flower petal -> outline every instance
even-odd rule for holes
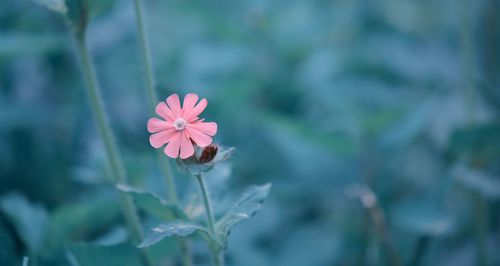
[[[148,120],[147,124],[147,128],[148,132],[153,133],[166,130],[173,127],[174,126],[170,123],[166,121],[161,120],[157,118],[152,118]]]
[[[197,120],[192,118],[197,118],[198,115],[201,114],[206,107],[208,103],[206,99],[202,99],[192,110],[189,114],[185,114],[185,117],[186,121],[191,122]]]
[[[214,122],[197,122],[195,123],[190,123],[186,126],[189,128],[193,128],[201,132],[202,133],[212,136],[213,136],[216,134],[217,130],[217,124]]]
[[[165,102],[160,102],[156,107],[156,113],[166,120],[169,121],[174,121],[176,118],[174,114],[170,109]]]
[[[212,138],[196,129],[187,127],[189,128],[186,128],[191,139],[200,147],[205,147],[212,143]]]
[[[167,130],[156,133],[151,135],[149,139],[151,146],[155,147],[153,148],[158,148],[167,143],[170,141],[176,132],[176,130],[172,128]]]
[[[192,143],[188,135],[188,133],[185,129],[182,134],[181,138],[180,155],[181,159],[185,159],[193,155],[194,153],[194,148]]]
[[[179,148],[180,150],[182,132],[178,131],[175,131],[172,137],[167,145],[164,150],[164,153],[168,156],[175,159],[176,158],[178,157],[179,153]]]
[[[172,111],[176,118],[181,117],[182,115],[182,111],[179,98],[177,94],[173,94],[169,96],[166,101],[171,111]]]
[[[198,100],[198,96],[197,95],[193,93],[188,93],[184,98],[184,99],[182,107],[182,112],[184,117],[190,113],[193,109],[195,105]]]

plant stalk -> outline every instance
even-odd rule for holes
[[[400,266],[402,265],[399,254],[393,243],[388,231],[383,210],[378,203],[378,199],[374,192],[367,186],[362,186],[357,193],[359,198],[369,217],[373,225],[375,234],[380,241],[383,249],[386,255],[388,265],[395,266]]]
[[[150,111],[154,116],[155,110],[155,106],[158,101],[158,99],[155,87],[155,81],[153,71],[149,40],[145,26],[143,6],[141,0],[134,0],[137,34],[138,32],[138,38],[139,52],[141,56],[143,64],[143,76]],[[165,178],[166,186],[168,197],[172,203],[178,205],[178,197],[175,182],[170,167],[170,162],[164,155],[161,150],[157,150],[156,154],[159,161],[161,170]],[[188,241],[184,239],[180,240],[181,254],[184,266],[191,266],[192,262],[190,254],[190,247]]]
[[[127,179],[126,175],[111,128],[110,127],[102,99],[99,85],[96,77],[94,65],[87,48],[85,34],[84,32],[76,32],[75,37],[77,48],[77,54],[81,63],[84,78],[91,107],[97,120],[98,128],[105,146],[106,153],[110,166],[113,178],[115,183],[127,183]],[[120,200],[125,219],[128,227],[129,233],[134,243],[139,243],[143,237],[143,233],[142,229],[135,205],[130,197],[123,193],[119,193]],[[146,254],[146,264],[151,265],[149,258]]]
[[[215,230],[215,225],[214,220],[213,211],[210,198],[208,194],[208,190],[204,179],[202,174],[196,174],[195,176],[198,182],[201,194],[202,194],[203,201],[206,215],[208,231],[212,239],[216,237]],[[224,264],[223,257],[223,253],[216,246],[216,242],[215,244],[211,239],[210,247],[213,257],[214,262],[216,266],[221,266]]]
[[[475,78],[477,67],[475,62],[476,58],[475,49],[475,44],[473,38],[472,25],[470,7],[471,2],[468,0],[463,0],[458,3],[458,13],[461,19],[460,28],[462,67],[462,72],[464,84],[464,91],[466,108],[467,120],[469,126],[474,125],[477,120],[477,88]],[[473,193],[476,219],[475,218],[476,250],[476,264],[480,266],[489,264],[487,245],[488,221],[489,217],[488,208],[488,202],[478,193]]]
[[[427,235],[423,235],[422,237],[421,235],[417,241],[416,247],[414,253],[411,258],[409,263],[408,266],[417,266],[421,265],[425,255],[430,246],[432,238],[431,236]]]
[[[155,107],[158,100],[157,94],[155,88],[155,82],[152,65],[152,61],[149,43],[149,39],[145,27],[144,14],[141,0],[134,0],[136,21],[136,25],[138,36],[139,51],[142,59],[144,69],[143,70],[144,79],[149,108],[151,113],[155,114]],[[178,200],[174,179],[169,166],[169,162],[159,150],[157,155],[161,163],[161,168],[166,180],[168,195],[171,201],[177,204]]]

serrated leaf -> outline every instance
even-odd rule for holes
[[[192,223],[183,221],[174,221],[172,222],[163,223],[151,229],[143,241],[138,247],[143,248],[148,247],[157,243],[165,238],[174,236],[181,237],[186,237],[195,233],[200,233],[207,237],[208,237],[208,233],[205,228],[197,224]]]
[[[453,172],[454,178],[461,184],[467,188],[476,191],[485,197],[491,200],[496,200],[500,198],[500,180],[483,172],[477,170],[469,169],[462,166],[454,168]]]
[[[127,193],[131,195],[138,208],[139,208],[154,216],[163,220],[170,220],[177,219],[186,220],[188,219],[186,215],[183,210],[179,208],[176,204],[170,203],[166,201],[158,196],[152,193],[131,187],[125,184],[118,184],[116,187],[121,191]]]
[[[32,1],[45,7],[51,10],[65,15],[68,10],[64,0],[32,0]]]
[[[109,266],[113,265],[128,266],[142,266],[139,250],[127,244],[122,244],[111,246],[104,246],[92,244],[74,244],[69,246],[69,251],[73,255],[79,266]]]
[[[243,220],[251,218],[261,207],[264,201],[267,197],[271,188],[271,184],[269,183],[262,186],[252,186],[248,188],[240,198],[233,206],[217,223],[216,228],[217,234],[221,241],[221,242],[225,243],[226,239],[229,234],[232,227],[239,222]]]
[[[30,202],[23,196],[19,194],[10,194],[3,197],[0,202],[0,207],[5,214],[11,221],[15,227],[19,236],[26,246],[33,252],[37,251],[40,247],[45,231],[47,225],[48,215],[44,207],[43,206],[34,204]]]

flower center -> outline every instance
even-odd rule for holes
[[[184,129],[185,128],[187,123],[185,119],[181,118],[177,118],[173,123],[173,124],[175,128],[175,129],[179,131]]]

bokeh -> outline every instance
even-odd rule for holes
[[[273,183],[269,198],[256,216],[234,228],[229,239],[226,264],[242,266],[403,265],[500,265],[500,82],[500,2],[495,0],[412,0],[216,1],[144,0],[158,93],[163,100],[173,92],[182,96],[192,91],[209,100],[205,118],[218,123],[217,144],[237,147],[232,159],[215,172],[210,181],[218,206],[226,206],[249,184]],[[36,257],[37,265],[74,265],[74,252],[93,254],[88,244],[114,245],[126,239],[116,191],[112,187],[105,152],[85,91],[74,42],[63,18],[31,1],[7,1],[0,2],[0,265],[20,265],[23,256]],[[149,144],[146,123],[150,115],[142,76],[132,0],[99,1],[92,15],[87,35],[107,111],[132,185],[166,195],[166,185],[154,152]],[[182,201],[187,202],[194,187],[193,178],[178,171],[172,165]],[[195,265],[210,265],[205,243],[195,237],[192,242]],[[166,259],[176,262],[176,242],[164,240]],[[144,215],[145,230],[155,224]]]

